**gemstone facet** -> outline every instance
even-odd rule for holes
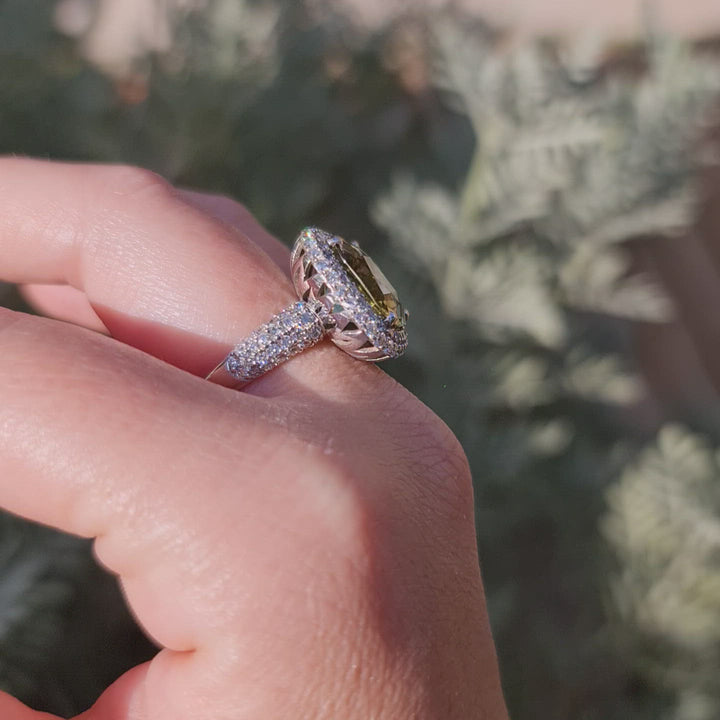
[[[397,329],[403,328],[405,324],[405,315],[396,291],[372,259],[358,247],[341,238],[337,238],[338,242],[332,245],[332,253],[342,265],[350,278],[366,299],[375,313],[387,322],[388,326]]]
[[[307,302],[317,302],[324,310],[324,323],[330,340],[354,358],[375,362],[402,355],[407,346],[407,333],[405,328],[407,316],[392,285],[371,259],[354,243],[349,243],[339,236],[314,228],[306,228],[297,238],[292,255],[291,274],[298,297]]]

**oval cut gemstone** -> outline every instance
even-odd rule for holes
[[[337,237],[332,247],[333,254],[341,262],[349,277],[367,300],[375,313],[388,322],[390,327],[398,329],[403,328],[405,324],[405,315],[396,291],[371,258],[359,248],[342,238]]]

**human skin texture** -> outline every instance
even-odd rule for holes
[[[0,310],[0,505],[9,511],[77,535],[93,538],[97,559],[118,577],[128,602],[142,627],[162,648],[151,662],[135,667],[109,688],[81,720],[501,720],[506,718],[478,566],[470,475],[464,453],[448,428],[417,399],[374,366],[351,359],[329,343],[322,343],[238,392],[202,379],[235,342],[294,299],[286,250],[232,200],[179,191],[154,174],[136,168],[61,164],[8,157],[0,160],[0,279],[25,285],[28,297],[54,320]],[[0,717],[6,720],[50,718],[0,694]]]

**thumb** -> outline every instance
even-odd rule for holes
[[[11,696],[1,691],[0,692],[0,717],[3,720],[60,720],[57,716],[50,714],[33,710]]]
[[[139,716],[138,709],[142,702],[145,681],[150,664],[149,662],[133,668],[123,675],[106,690],[92,707],[74,718],[74,720],[128,720]],[[33,710],[9,694],[0,691],[0,720],[63,720],[56,715]]]
[[[75,717],[74,720],[129,720],[140,717],[145,717],[145,711],[140,709],[144,702],[145,690],[145,683],[150,666],[149,662],[133,668],[124,674],[107,689],[90,709]],[[57,720],[52,716],[32,713],[26,717],[22,716],[15,717],[11,716],[6,720]],[[0,713],[2,720],[7,719]]]

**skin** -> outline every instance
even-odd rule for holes
[[[377,368],[351,359],[329,343],[321,344],[238,392],[202,380],[233,343],[295,298],[287,275],[288,253],[234,201],[177,190],[152,173],[134,168],[64,164],[9,158],[0,161],[0,279],[24,284],[28,297],[54,320],[0,310],[0,504],[9,511],[95,541],[97,559],[116,575],[139,622],[162,649],[151,662],[134,668],[109,688],[81,720],[421,719],[506,719],[478,567],[470,474],[463,451],[447,427],[420,402]],[[0,694],[0,716],[5,720],[50,718]]]

